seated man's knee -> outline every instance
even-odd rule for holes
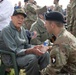
[[[33,54],[29,62],[33,65],[34,64],[38,64],[38,60],[36,56],[34,55]]]

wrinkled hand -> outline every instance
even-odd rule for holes
[[[53,46],[46,46],[42,45],[38,45],[32,48],[27,49],[25,52],[27,54],[31,54],[32,53],[37,55],[41,55],[48,51],[50,47],[50,51],[52,47]]]
[[[33,49],[33,53],[37,55],[41,55],[45,53],[43,52],[39,49],[39,46],[35,46]]]
[[[50,48],[47,46],[42,45],[38,45],[33,48],[35,48],[35,52],[37,52],[38,50],[38,53],[41,52],[39,53],[43,54]]]
[[[44,53],[47,51],[48,51],[49,47],[47,46],[41,45],[37,48]]]

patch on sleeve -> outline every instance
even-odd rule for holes
[[[56,57],[51,57],[51,61],[54,65],[56,62]]]

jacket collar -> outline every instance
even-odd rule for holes
[[[57,38],[61,36],[64,32],[66,29],[64,28],[63,27],[57,37]]]

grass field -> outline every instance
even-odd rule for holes
[[[24,73],[24,69],[20,69],[20,74],[18,75],[27,75]],[[11,72],[7,75],[15,75],[14,70],[15,69],[11,69]],[[0,66],[1,64],[1,59],[0,61]]]
[[[11,71],[9,75],[15,75],[14,70],[15,69],[11,69]],[[19,75],[25,75],[24,70],[23,71],[21,68],[20,73]]]

